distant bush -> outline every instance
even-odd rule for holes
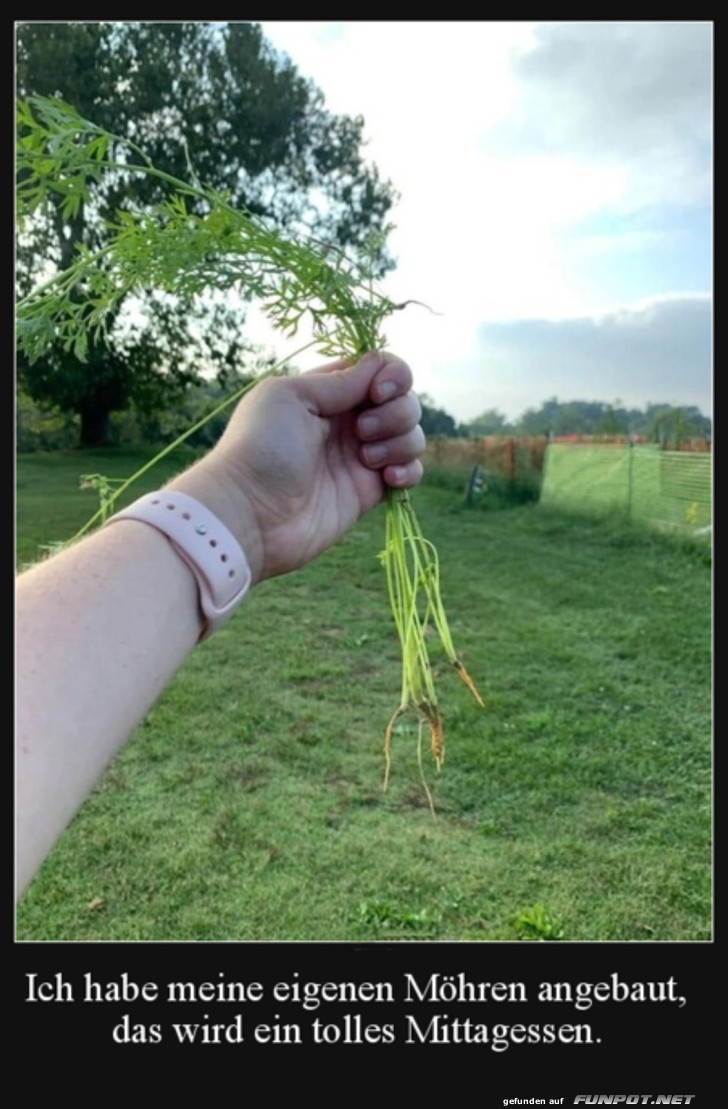
[[[41,407],[20,389],[16,397],[16,451],[26,453],[70,449],[77,446],[79,435],[79,418],[53,409]]]
[[[184,398],[177,404],[152,414],[146,414],[132,404],[127,409],[112,413],[110,420],[110,445],[140,447],[165,445],[173,441],[220,404],[238,385],[237,379],[225,389],[213,381],[191,387]],[[16,401],[16,448],[18,452],[26,453],[78,448],[80,421],[78,416],[64,413],[57,409],[39,405],[20,389]],[[188,445],[197,449],[210,449],[221,435],[229,419],[230,411],[226,410],[209,420],[188,438]]]

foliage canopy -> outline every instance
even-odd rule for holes
[[[86,175],[87,191],[78,188],[72,177],[56,178],[18,235],[18,288],[27,295],[42,274],[68,269],[83,251],[101,252],[122,221],[158,205],[165,194],[162,178],[125,172],[128,141],[141,146],[161,173],[199,180],[227,197],[231,206],[263,217],[274,226],[308,230],[324,242],[357,249],[378,234],[379,247],[370,263],[377,274],[392,265],[383,246],[385,221],[394,199],[393,189],[361,157],[363,119],[333,115],[325,109],[321,92],[267,44],[258,25],[252,23],[28,23],[19,28],[17,38],[18,97],[60,97],[74,106],[82,117],[115,139],[87,143],[86,156],[111,159],[118,166],[113,174]],[[221,299],[202,308],[181,290],[174,297],[135,288],[134,299],[120,299],[104,330],[80,357],[57,342],[32,363],[20,352],[19,378],[32,397],[80,414],[82,444],[97,445],[107,440],[109,414],[132,403],[147,413],[174,400],[204,367],[239,373],[248,352],[240,332],[241,312]],[[188,195],[189,215],[203,217],[210,209],[203,195]],[[28,134],[21,124],[19,142]]]

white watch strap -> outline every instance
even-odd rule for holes
[[[145,495],[109,519],[105,526],[121,520],[134,520],[148,524],[164,534],[172,546],[189,567],[198,582],[200,604],[206,622],[199,640],[207,638],[227,620],[243,599],[251,584],[251,574],[244,552],[233,535],[212,512],[191,496],[172,490],[162,490]]]

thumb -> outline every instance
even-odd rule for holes
[[[301,375],[295,380],[301,396],[315,414],[324,417],[338,416],[365,403],[380,403],[398,394],[407,392],[411,385],[411,374],[408,367],[393,355],[387,352],[369,352],[353,365],[348,365],[346,360],[341,360]]]

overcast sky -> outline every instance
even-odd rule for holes
[[[368,157],[400,193],[390,245],[398,266],[382,286],[395,300],[423,300],[440,314],[434,316],[414,306],[395,316],[387,330],[389,346],[413,365],[417,386],[462,422],[495,407],[511,419],[548,398],[619,401],[629,407],[654,402],[695,405],[711,414],[712,261],[712,24],[706,22],[486,22],[277,22],[262,22],[266,37],[322,89],[330,111],[364,116]]]

